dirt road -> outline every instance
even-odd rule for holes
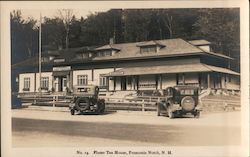
[[[68,146],[70,147],[77,146],[81,147],[86,146],[90,147],[93,146],[167,146],[196,146],[200,145],[207,146],[236,145],[240,144],[240,112],[231,112],[207,114],[202,115],[199,119],[189,118],[185,118],[169,119],[163,116],[157,117],[154,112],[129,112],[125,111],[121,112],[113,112],[102,115],[78,115],[72,116],[67,112],[40,111],[22,110],[12,110],[13,144],[14,147],[55,147]]]

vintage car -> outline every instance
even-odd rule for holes
[[[104,99],[100,99],[98,96],[99,92],[99,88],[97,86],[89,85],[85,85],[83,86],[75,86],[73,89],[73,94],[72,92],[73,97],[71,103],[69,104],[69,108],[72,116],[73,115],[74,115],[76,111],[81,113],[85,113],[89,112],[99,114],[103,113],[105,109],[105,103]]]
[[[156,103],[157,107],[157,115],[159,116],[163,113],[165,113],[169,118],[180,117],[183,115],[188,114],[193,114],[197,119],[200,115],[201,107],[197,104],[199,104],[198,95],[198,88],[193,86],[189,86],[184,85],[180,86],[168,87],[164,92],[164,96],[165,98],[159,102]]]

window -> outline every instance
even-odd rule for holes
[[[89,58],[89,54],[87,53],[79,53],[78,55],[77,53],[77,58],[80,59],[85,59]]]
[[[88,76],[86,75],[78,75],[77,78],[77,85],[87,85],[88,80]]]
[[[41,80],[41,89],[48,89],[49,87],[49,77],[42,77]]]
[[[99,85],[102,86],[107,86],[107,78],[105,77],[100,77],[99,80]]]
[[[154,46],[149,46],[151,47],[148,46],[146,47],[141,47],[141,53],[147,53],[152,52],[156,52],[156,47]]]
[[[24,88],[25,90],[29,90],[30,88],[30,78],[24,78]]]
[[[184,85],[185,83],[185,74],[177,74],[177,78],[178,80],[177,81],[179,85]]]
[[[106,51],[101,51],[97,52],[97,57],[111,56],[112,55],[112,51],[110,50],[104,50]]]
[[[183,95],[194,95],[194,90],[190,89],[182,89],[184,90],[180,90],[180,94]]]

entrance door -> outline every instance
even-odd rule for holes
[[[127,89],[126,84],[126,77],[121,77],[121,90],[126,90]]]
[[[66,91],[67,85],[67,78],[63,77],[62,80],[62,90],[63,92]]]

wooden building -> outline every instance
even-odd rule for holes
[[[108,92],[127,91],[146,91],[162,90],[167,87],[177,85],[189,85],[198,86],[202,91],[206,89],[240,91],[240,73],[234,71],[229,68],[229,62],[234,59],[218,53],[213,52],[210,46],[211,43],[205,40],[199,40],[187,41],[179,39],[173,39],[139,42],[131,43],[109,44],[99,47],[87,47],[75,48],[64,50],[52,51],[44,52],[42,60],[43,60],[41,83],[37,71],[38,63],[36,57],[32,63],[27,61],[13,66],[22,70],[18,77],[19,93],[23,93],[38,92],[40,87],[43,92],[50,92],[63,93],[72,91],[74,85],[80,85],[91,84],[98,85],[104,91]]]

